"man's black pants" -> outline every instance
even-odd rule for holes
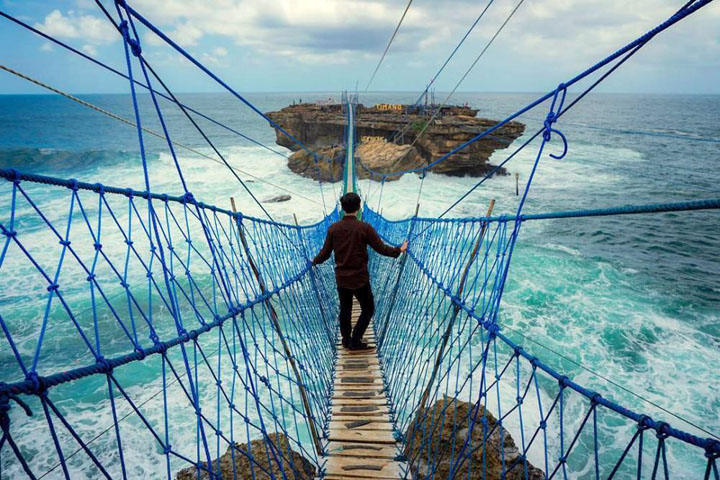
[[[341,333],[344,345],[356,345],[361,341],[371,319],[375,308],[373,295],[369,281],[365,286],[357,289],[350,289],[338,287],[338,291],[340,307],[339,318]],[[354,329],[351,335],[351,326],[352,300],[353,296],[358,299],[361,309],[361,313],[356,324]]]

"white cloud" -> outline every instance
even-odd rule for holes
[[[98,52],[96,47],[90,44],[86,44],[81,47],[82,51],[91,56],[97,56]]]
[[[40,50],[44,52],[52,52],[55,50],[54,49],[53,45],[49,42],[46,42],[41,45]]]
[[[203,36],[213,35],[227,38],[237,45],[249,47],[254,54],[288,57],[300,62],[317,63],[325,56],[328,63],[343,63],[342,55],[380,54],[406,5],[406,1],[348,0],[277,0],[273,2],[262,0],[218,0],[211,2],[199,2],[195,0],[135,0],[135,6],[149,19],[171,32],[171,36],[184,46],[196,45]],[[520,56],[540,57],[575,65],[580,58],[594,59],[611,52],[625,42],[644,32],[669,16],[677,5],[669,5],[666,0],[645,0],[633,2],[621,0],[526,0],[492,49],[510,49]],[[413,3],[390,52],[390,56],[432,50],[438,55],[449,52],[484,7],[486,3],[467,0],[448,0],[441,2]],[[463,48],[467,51],[478,52],[514,7],[516,0],[495,1]],[[715,30],[720,8],[714,8],[714,12],[701,12],[705,43]],[[690,48],[690,43],[680,39],[680,44]],[[720,6],[712,5],[705,10]]]
[[[33,26],[49,35],[63,39],[80,39],[91,44],[105,44],[113,42],[119,38],[119,33],[106,19],[91,15],[78,14],[74,11],[68,11],[66,16],[59,10],[55,9],[45,17],[43,23],[37,23]]]
[[[202,58],[205,62],[215,64],[220,64],[222,59],[228,55],[228,50],[223,47],[216,47],[210,52],[206,52],[202,54]]]
[[[196,47],[195,54],[215,63],[234,55],[242,55],[243,64],[266,64],[279,61],[290,66],[299,64],[332,66],[377,60],[406,5],[406,0],[215,0],[211,2],[192,0],[134,0],[133,6],[183,47]],[[493,55],[502,53],[503,61],[536,68],[558,69],[558,77],[585,67],[666,19],[678,5],[671,5],[665,0],[526,0],[489,51],[482,63],[487,67]],[[387,57],[384,69],[425,64],[429,74],[441,64],[487,3],[473,0],[444,0],[440,2],[415,2],[411,7]],[[632,62],[659,65],[677,62],[688,62],[702,66],[720,59],[720,42],[716,36],[720,5],[716,2],[656,39]],[[97,46],[120,38],[112,26],[94,10],[81,8],[80,12],[53,10],[37,27],[57,37],[81,39],[83,44]],[[496,0],[442,77],[459,76],[498,28],[519,0]],[[139,27],[146,46],[157,46],[165,44],[143,27]],[[226,53],[214,52],[208,45],[226,44]],[[75,0],[85,6],[88,0]]]

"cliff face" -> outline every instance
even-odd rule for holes
[[[357,105],[355,125],[359,144],[357,152],[362,162],[370,168],[386,173],[427,165],[495,124],[494,120],[474,117],[477,111],[466,107],[449,107],[430,124],[414,145],[410,147],[429,119],[430,115],[408,114],[398,111],[369,108]],[[344,152],[342,147],[346,118],[339,105],[300,104],[286,107],[279,111],[267,113],[270,118],[320,156],[324,156],[336,161],[320,160],[319,175],[313,156],[303,151],[290,139],[276,129],[276,143],[294,151],[288,167],[299,174],[313,178],[333,181],[341,179]],[[493,167],[487,163],[490,156],[495,150],[506,148],[524,132],[525,125],[518,122],[511,122],[496,131],[490,136],[476,142],[431,168],[433,172],[460,176],[464,175],[481,176]],[[369,174],[359,165],[358,176],[366,178]],[[399,137],[398,132],[405,130]]]

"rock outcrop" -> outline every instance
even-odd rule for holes
[[[358,105],[356,109],[355,128],[358,140],[357,152],[363,164],[374,170],[386,173],[414,168],[433,162],[495,124],[494,120],[475,117],[477,111],[466,107],[456,107],[448,108],[428,125],[429,114],[407,114],[394,110],[382,110]],[[304,151],[291,139],[276,128],[276,143],[293,150],[288,166],[295,172],[311,178],[336,181],[342,178],[342,162],[344,158],[343,140],[346,118],[339,105],[300,104],[286,107],[279,111],[267,113],[269,117],[290,134],[314,151],[319,158],[320,171],[316,165],[314,155]],[[486,173],[493,167],[487,161],[495,150],[506,148],[524,132],[524,123],[510,122],[489,136],[468,146],[431,168],[433,172],[460,176],[465,175],[478,176]],[[362,167],[357,166],[358,175],[370,176]],[[502,168],[498,173],[505,173]]]
[[[473,404],[446,397],[430,407],[419,411],[405,433],[406,446],[404,452],[410,466],[414,479],[447,478],[462,449],[468,434],[470,415],[474,415]],[[492,414],[480,404],[471,437],[471,447],[464,452],[472,452],[455,473],[455,478],[472,479],[490,479],[525,480],[525,468],[522,460],[517,461],[521,454],[507,429],[502,429],[502,443],[500,428]],[[532,480],[545,479],[544,472],[527,462],[527,479]],[[487,430],[483,429],[482,418],[487,418]],[[506,469],[503,477],[503,455]],[[489,437],[484,443],[484,430]]]
[[[315,468],[311,462],[290,448],[287,437],[281,433],[268,434],[268,441],[274,445],[279,452],[277,456],[282,464],[282,468],[272,456],[268,458],[265,442],[261,439],[255,440],[247,444],[235,444],[237,448],[252,455],[255,461],[250,461],[247,456],[236,450],[234,455],[235,465],[235,470],[233,470],[233,458],[231,446],[219,459],[221,472],[217,473],[217,460],[213,460],[212,464],[213,478],[235,478],[263,480],[269,480],[273,478],[283,478],[283,471],[287,478],[302,480],[312,480],[315,476]],[[176,480],[210,480],[210,475],[206,469],[202,468],[198,477],[197,467],[193,466],[184,469],[177,473]]]

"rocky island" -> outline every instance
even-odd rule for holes
[[[386,174],[426,166],[498,122],[494,120],[476,117],[478,110],[463,106],[437,106],[377,105],[369,107],[357,104],[355,123],[357,138],[356,152],[360,162],[356,169],[358,178],[381,179],[372,173],[367,169]],[[293,151],[287,165],[293,172],[317,180],[337,182],[342,178],[346,119],[343,105],[301,103],[266,114],[291,135],[305,144],[314,154],[305,151],[278,129],[276,129],[276,143]],[[512,121],[500,128],[491,135],[472,144],[431,168],[432,172],[456,176],[482,176],[493,168],[488,161],[493,151],[506,148],[524,132],[525,124]],[[401,176],[395,175],[386,178],[393,181]],[[315,155],[320,160],[316,166]],[[497,172],[504,175],[504,168]]]

